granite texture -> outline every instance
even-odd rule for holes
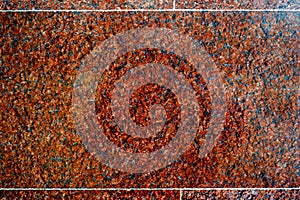
[[[153,12],[133,13],[129,12],[111,13],[92,12],[88,13],[43,12],[41,13],[0,13],[0,52],[1,56],[0,81],[0,141],[1,145],[0,164],[0,172],[1,187],[96,187],[104,188],[119,187],[167,187],[295,187],[299,186],[299,42],[299,12],[201,12],[197,13],[183,12]],[[86,149],[77,133],[72,116],[72,94],[73,84],[82,60],[102,41],[124,31],[144,27],[166,27],[187,35],[200,42],[222,72],[227,96],[226,123],[217,143],[209,154],[203,158],[198,157],[198,149],[205,131],[199,133],[188,151],[167,167],[152,172],[140,174],[127,173],[116,170],[101,163]],[[131,63],[137,62],[133,55],[143,56],[150,61],[154,58],[163,61],[167,65],[175,60],[185,66],[190,65],[182,58],[174,56],[169,52],[155,49],[145,49],[139,52],[130,52],[115,62],[114,66],[121,64],[126,59]],[[171,93],[153,85],[148,88],[139,90],[132,100],[133,108],[141,106],[134,99],[143,98],[146,92],[167,92],[173,104],[177,104]],[[201,101],[200,95],[209,95],[204,87],[198,91],[199,101],[203,107],[201,116],[204,121],[209,120],[210,101]],[[130,113],[141,117],[137,122],[146,123],[143,113],[133,109]],[[149,143],[149,147],[141,150],[153,151],[165,143],[154,144]],[[102,104],[97,102],[99,119],[108,114],[100,109]],[[9,194],[24,194],[32,195],[39,194],[43,195],[48,192],[23,192]],[[110,138],[116,145],[133,150],[122,145],[119,138]],[[194,78],[197,83],[203,82],[200,77]],[[169,105],[162,98],[158,103]]]
[[[0,195],[1,199],[93,199],[91,200],[97,199],[97,200],[101,199],[110,200],[121,199],[128,200],[126,199],[143,200],[147,199],[158,200],[160,199],[165,200],[172,200],[179,199],[179,191],[63,191],[58,191],[5,191]]]
[[[169,9],[173,8],[173,0],[129,0],[106,0],[102,1],[96,0],[81,0],[77,1],[65,0],[34,0],[36,1],[26,0],[22,1],[18,0],[3,0],[0,5],[0,9],[7,10],[14,10],[18,9],[23,10],[29,10],[31,9],[40,10],[44,9],[49,10],[70,9],[72,10],[79,9],[81,10],[86,9],[90,10],[97,9]],[[295,0],[225,0],[227,1],[219,0],[176,0],[175,8],[184,9],[299,9],[300,5],[299,1]]]
[[[228,190],[230,191],[184,191],[182,198],[184,200],[195,200],[195,199],[199,200],[228,199],[249,199],[254,200],[269,199],[284,200],[293,199],[297,199],[297,195],[299,198],[299,190],[254,190],[236,191],[232,191]]]
[[[76,10],[78,9],[83,10],[88,9],[86,10],[105,9],[167,9],[172,7],[172,0],[150,0],[152,1],[144,0],[117,0],[119,1],[111,0],[81,0],[77,1],[65,0],[34,0],[36,1],[28,0],[23,1],[19,0],[3,0],[0,4],[0,9],[5,10],[17,10],[15,9],[24,10],[32,10],[30,9],[39,10],[52,10],[67,9]]]
[[[300,7],[300,2],[297,0],[176,0],[176,8],[187,9],[299,9]]]

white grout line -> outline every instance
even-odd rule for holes
[[[125,191],[170,191],[177,190],[181,191],[181,192],[185,190],[186,191],[213,190],[217,191],[226,190],[230,191],[230,190],[234,191],[253,190],[262,190],[260,191],[267,190],[300,190],[300,187],[296,188],[0,188],[0,192],[2,190],[6,191],[10,190],[17,191],[22,191],[20,190],[29,191],[31,190],[36,191],[57,191],[61,190],[72,191],[92,191],[96,190],[101,191],[118,191],[116,190]]]
[[[183,195],[183,191],[181,189],[180,191],[180,195],[179,199],[182,200]]]
[[[0,10],[0,12],[6,13],[7,12],[14,12],[12,13],[19,12],[300,12],[300,9],[178,9],[174,8],[172,9],[123,9],[115,10],[117,9],[107,10],[103,9],[91,10],[70,10],[66,9],[58,10],[37,10],[33,9],[29,10]]]
[[[173,9],[175,12],[176,8],[176,0],[173,0]]]
[[[175,11],[179,11],[196,12],[233,12],[231,11],[238,12],[299,12],[300,10],[300,9],[175,9]]]

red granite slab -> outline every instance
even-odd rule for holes
[[[207,12],[191,13],[183,12],[103,13],[99,12],[81,13],[58,13],[42,12],[40,13],[1,13],[0,31],[2,36],[0,40],[1,66],[0,76],[1,92],[0,101],[1,111],[0,120],[1,166],[1,187],[83,187],[116,188],[144,187],[148,188],[163,187],[299,187],[299,157],[297,152],[299,133],[299,13],[283,12]],[[114,169],[100,162],[85,146],[74,123],[72,103],[72,91],[82,61],[103,41],[127,30],[146,27],[169,28],[197,40],[209,55],[222,74],[227,97],[224,129],[213,149],[203,158],[199,157],[199,152],[210,116],[210,102],[205,80],[195,76],[191,62],[160,49],[146,49],[127,53],[113,64],[111,77],[117,78],[121,75],[114,71],[125,62],[135,64],[146,61],[162,62],[167,66],[177,66],[186,71],[187,79],[203,85],[198,89],[199,101],[202,108],[199,114],[203,122],[204,130],[199,132],[188,150],[169,165],[161,169],[146,173],[132,173]],[[173,134],[164,134],[159,143],[144,143],[146,147],[142,151],[154,151],[168,142]],[[102,105],[109,105],[109,94],[101,101],[101,93],[99,89],[98,114],[100,121],[105,117],[110,118],[109,112],[104,111]],[[133,99],[132,104],[134,108],[142,106],[133,102],[137,98],[145,101],[147,91],[160,93],[159,88],[140,89]],[[111,138],[113,144],[132,152],[131,141],[121,137]],[[142,111],[138,123],[147,123]],[[107,132],[109,136],[119,133],[109,127]],[[176,106],[176,100],[171,93],[166,91],[171,99]],[[177,41],[179,46],[183,41]]]
[[[299,1],[295,0],[224,0],[176,0],[176,8],[187,9],[299,9],[300,5]]]
[[[172,8],[172,0],[156,0],[152,1],[142,0],[120,0],[116,1],[112,0],[81,0],[77,1],[65,0],[45,0],[47,1],[39,0],[34,1],[28,0],[21,1],[17,0],[13,0],[11,1],[2,1],[0,4],[0,9],[5,10],[29,10],[33,9],[38,10],[54,10],[67,9],[76,10],[78,9],[83,10],[88,9],[86,10],[105,9],[165,9]]]
[[[63,190],[65,191],[59,190],[61,191],[3,191],[2,194],[0,192],[0,197],[4,199],[60,199],[159,199],[168,200],[179,199],[179,191],[69,191]]]
[[[200,200],[213,199],[263,199],[297,199],[297,195],[299,198],[299,190],[253,190],[233,191],[231,190],[227,191],[221,190],[223,191],[184,191],[183,194],[182,199],[196,199]]]

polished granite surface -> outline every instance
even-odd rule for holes
[[[5,0],[0,5],[2,10],[18,9],[23,10],[35,9],[36,10],[51,10],[66,9],[70,9],[74,10],[78,9],[82,10],[83,9],[93,10],[98,9],[167,9],[172,7],[172,0],[150,0],[152,1],[146,0],[101,0],[103,1],[95,0],[80,0],[76,1],[66,0],[34,0],[36,1],[26,0],[22,1],[16,0],[9,1]]]
[[[126,12],[0,12],[0,52],[1,56],[0,79],[0,132],[1,152],[0,156],[1,188],[294,188],[299,186],[299,30],[300,12],[243,12],[239,11],[221,12]],[[130,97],[128,111],[130,119],[142,127],[147,127],[155,114],[150,106],[161,105],[166,111],[162,130],[141,139],[125,131],[127,127],[120,128],[112,122],[124,113],[113,114],[114,97],[124,98],[123,93],[135,85],[127,84],[128,77],[134,73],[146,80],[152,78],[135,69],[150,69],[149,63],[160,64],[181,75],[195,92],[195,99],[199,106],[196,116],[199,120],[198,128],[190,145],[167,165],[160,168],[139,173],[136,169],[148,162],[138,162],[130,168],[118,168],[102,161],[97,152],[111,153],[111,149],[102,146],[96,130],[81,135],[81,130],[102,129],[110,144],[116,146],[131,155],[155,152],[171,143],[185,115],[180,95],[161,84],[149,83],[137,88]],[[179,199],[179,191],[155,191],[0,191],[0,197],[14,198],[22,195],[31,198],[60,198],[83,197],[110,199],[121,198],[156,199]],[[231,198],[235,199],[252,198],[296,199],[299,190],[283,191],[271,190],[267,191],[182,191],[181,199]],[[74,95],[74,88],[81,88],[80,83],[89,85],[92,79],[78,78],[92,60],[102,62],[102,54],[114,59],[103,72],[103,77],[97,74],[96,78],[103,81],[96,84],[93,103],[88,103],[88,94]],[[213,116],[212,109],[226,107],[222,127],[213,146],[204,156],[201,149],[205,143]],[[196,69],[197,57],[182,56],[177,52],[192,53],[183,41],[191,39],[203,53],[197,56],[210,57],[201,61],[204,70],[214,66],[217,73],[208,73],[208,79]],[[87,122],[78,125],[75,99],[82,96],[80,100],[84,101],[95,110],[96,125],[89,123],[90,112],[78,116]],[[215,88],[211,88],[211,84],[221,77],[225,100],[224,105],[213,104]],[[151,44],[144,46],[138,43],[149,37],[143,30],[157,30],[156,37],[163,37],[157,44],[167,49],[171,45],[170,51]],[[134,40],[128,36],[115,43],[110,39],[122,33],[133,33],[132,29],[137,31],[141,38],[135,42],[140,49],[130,49]],[[6,1],[1,9],[31,8]],[[172,152],[156,159],[163,160],[172,157]],[[113,54],[118,50],[126,52],[119,56]],[[174,150],[174,154],[182,148],[179,144]],[[166,30],[166,35],[160,34],[160,30]],[[101,68],[93,65],[91,71]],[[169,80],[161,74],[157,74],[162,79]],[[104,9],[117,7],[105,5]],[[135,78],[132,84],[142,80]],[[192,111],[188,110],[188,115],[192,115]]]
[[[178,8],[191,9],[299,9],[300,7],[300,2],[296,0],[176,0],[177,6]]]
[[[182,199],[202,199],[200,200],[209,199],[209,200],[216,199],[297,199],[297,195],[299,198],[299,190],[288,190],[290,191],[282,190],[276,190],[262,191],[256,190],[236,191],[226,191],[222,190],[224,191],[187,191],[182,195]]]

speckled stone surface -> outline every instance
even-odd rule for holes
[[[297,195],[299,198],[299,190],[251,190],[248,190],[244,191],[185,191],[183,194],[182,199],[187,200],[196,199],[203,200],[210,199],[208,200],[217,199],[249,199],[253,200],[268,199],[285,200],[290,199],[297,199]]]
[[[120,199],[136,199],[140,200],[149,199],[157,199],[170,200],[179,199],[179,191],[5,191],[0,196],[4,199],[88,199],[107,199],[111,200]]]
[[[176,0],[176,7],[181,9],[185,8],[194,9],[298,9],[300,8],[300,4],[298,0]]]
[[[184,12],[152,12],[134,13],[130,12],[108,13],[95,12],[85,13],[43,13],[0,13],[0,29],[1,33],[0,46],[1,60],[0,77],[0,134],[1,152],[0,156],[1,187],[127,187],[176,187],[299,187],[299,173],[299,12],[200,12],[196,13]],[[157,171],[141,174],[125,173],[109,167],[100,162],[86,149],[77,133],[72,116],[72,89],[81,61],[102,41],[126,30],[145,27],[166,27],[187,35],[200,42],[222,72],[228,101],[224,129],[212,151],[205,158],[199,158],[197,150],[201,144],[201,138],[205,133],[199,132],[190,149],[170,165]],[[146,59],[151,59],[154,54],[166,63],[179,59],[165,52],[148,49],[148,50],[127,54],[142,56],[147,53]],[[203,119],[209,116],[209,103],[203,103]],[[124,57],[134,63],[133,55]],[[155,147],[150,145],[147,151],[154,151]],[[118,137],[114,142],[122,147]],[[122,57],[115,64],[122,64]],[[133,98],[139,98],[140,90]],[[138,122],[145,123],[143,116]],[[151,87],[154,91],[160,88]],[[103,114],[100,108],[99,115]]]
[[[87,10],[102,9],[167,9],[172,7],[172,0],[156,0],[152,1],[142,0],[117,0],[119,1],[111,0],[81,0],[77,1],[65,0],[34,0],[36,1],[26,0],[22,1],[16,0],[8,1],[10,0],[5,0],[0,2],[0,9],[5,10],[12,10],[10,9],[17,10],[15,9],[24,10],[29,10],[33,9],[38,10],[49,10],[70,9],[74,10],[78,9],[82,10],[87,9]]]

